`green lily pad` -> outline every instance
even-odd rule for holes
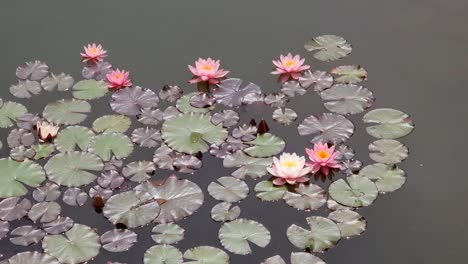
[[[376,138],[385,139],[395,139],[406,136],[412,132],[414,128],[414,124],[409,115],[401,111],[393,109],[385,108],[380,108],[368,112],[363,118],[364,123],[374,123],[375,125],[367,127],[366,130],[368,134]]]
[[[340,230],[342,237],[347,238],[359,235],[365,231],[367,223],[365,219],[358,213],[354,211],[345,209],[347,210],[338,210],[330,213],[328,218],[336,222]]]
[[[101,171],[103,168],[103,163],[97,156],[91,153],[74,151],[76,152],[60,153],[49,159],[44,168],[47,173],[48,179],[58,184],[70,187],[76,187],[88,184],[92,182],[96,179],[96,175],[90,172],[95,171]]]
[[[287,187],[285,185],[281,186],[277,186],[275,185],[270,181],[262,181],[256,184],[254,189],[257,193],[256,196],[262,200],[265,201],[276,201],[280,199],[284,196],[287,191]]]
[[[240,216],[241,210],[239,206],[233,206],[233,204],[228,202],[221,202],[213,207],[211,211],[211,215],[212,219],[218,222],[224,222],[231,221],[236,219]]]
[[[292,253],[291,254],[291,264],[326,264],[323,260],[309,253],[303,252],[294,252]]]
[[[86,151],[90,142],[92,137],[96,134],[87,127],[79,126],[69,126],[59,132],[57,137],[54,141],[56,148],[61,152],[68,152],[75,151],[76,147],[83,151]]]
[[[49,254],[57,258],[62,263],[72,264],[85,262],[97,256],[100,250],[99,235],[94,230],[87,226],[79,224],[75,224],[72,228],[64,233],[64,235],[49,235],[44,238],[42,244],[45,253]]]
[[[245,255],[250,254],[252,251],[250,247],[249,242],[263,248],[267,246],[270,242],[271,238],[270,232],[261,224],[257,222],[252,220],[242,219],[237,219],[231,222],[227,222],[223,224],[219,231],[219,238],[223,246],[229,251],[236,254]]]
[[[233,176],[237,178],[244,179],[246,175],[254,179],[264,176],[267,172],[267,167],[271,166],[272,162],[272,158],[257,158],[247,155],[242,151],[238,151],[228,156],[223,160],[223,167],[229,168],[238,167],[238,169],[232,173],[232,177]]]
[[[304,184],[302,183],[294,189],[294,192],[286,192],[283,198],[287,204],[299,210],[315,210],[321,207],[326,203],[327,197],[326,193],[320,186],[313,184]]]
[[[116,132],[123,133],[127,131],[131,124],[131,122],[130,118],[124,115],[106,115],[96,119],[93,123],[93,130],[96,132]]]
[[[221,124],[215,125],[211,122],[211,117],[208,115],[199,114],[191,112],[192,113],[182,114],[165,121],[162,127],[162,137],[167,145],[171,148],[177,151],[192,154],[199,152],[206,152],[209,148],[209,144],[214,144],[218,145],[224,142],[228,134],[227,130]]]
[[[184,263],[189,264],[229,264],[229,255],[221,249],[215,247],[207,246],[200,246],[198,247],[192,248],[186,251],[183,256],[185,259],[192,260]]]
[[[177,100],[176,104],[176,108],[183,113],[191,113],[189,112],[198,113],[207,113],[211,111],[215,108],[215,105],[209,107],[203,108],[199,108],[192,106],[190,102],[190,98],[195,95],[199,94],[198,92],[194,92],[182,96],[182,97]]]
[[[43,116],[49,121],[53,123],[58,124],[70,125],[77,124],[82,122],[86,119],[87,115],[85,115],[91,111],[91,106],[88,102],[80,100],[70,99],[63,99],[47,104],[43,112]]]
[[[323,35],[321,36],[315,37],[311,40],[307,41],[304,46],[307,51],[311,51],[318,50],[313,56],[317,59],[323,61],[331,61],[339,59],[344,57],[351,53],[352,49],[351,45],[347,43],[345,39],[341,37],[333,35]]]
[[[23,185],[26,185],[32,187],[36,187],[40,186],[45,179],[45,174],[43,168],[38,164],[30,160],[26,160],[22,162],[18,162],[10,159],[0,159],[0,198],[12,197],[16,197],[24,195],[28,192],[27,188]]]
[[[294,224],[290,226],[287,230],[287,236],[290,242],[295,246],[301,249],[309,249],[314,252],[320,252],[329,249],[335,245],[341,239],[341,235],[339,227],[331,220],[327,218],[319,216],[314,216],[310,217],[307,217],[306,220],[310,228],[310,230],[301,227]]]
[[[216,182],[211,182],[207,188],[209,193],[214,199],[232,203],[237,202],[244,199],[248,196],[249,188],[247,184],[243,181],[233,177],[219,177]]]
[[[52,144],[48,143],[45,143],[41,144],[36,144],[30,147],[35,151],[35,154],[34,159],[36,160],[48,157],[55,151],[55,146]]]
[[[264,133],[266,134],[257,135],[257,138],[244,144],[252,145],[244,150],[244,152],[251,156],[255,157],[260,158],[270,157],[280,153],[284,149],[285,145],[284,140],[275,135],[268,133]]]
[[[378,192],[376,185],[370,180],[368,178],[356,175],[351,175],[345,179],[340,179],[332,183],[329,188],[329,193],[332,199],[333,199],[337,202],[346,206],[355,207],[369,206],[377,198]]]
[[[27,111],[26,107],[21,104],[14,102],[4,102],[2,103],[4,104],[0,103],[0,128],[6,128],[11,126],[14,124],[13,121],[25,114]]]
[[[336,75],[340,75],[341,76],[335,78],[335,81],[341,83],[358,83],[362,81],[367,79],[367,71],[362,67],[358,65],[344,65],[335,68],[331,70],[331,73]]]
[[[117,159],[122,159],[128,157],[133,151],[134,146],[130,139],[126,135],[119,133],[103,133],[92,138],[89,144],[88,151],[94,153],[99,156],[102,160],[107,161],[111,159],[113,154]]]
[[[166,224],[160,224],[155,226],[152,230],[152,232],[157,234],[151,236],[153,240],[157,243],[162,244],[172,244],[176,243],[180,241],[184,238],[184,229],[179,226],[179,225],[173,223],[170,223]]]
[[[53,257],[47,254],[36,252],[37,251],[32,252],[26,251],[28,252],[24,252],[18,253],[6,261],[5,264],[60,264],[60,262]]]
[[[107,93],[109,89],[108,89],[107,85],[104,81],[100,80],[99,81],[93,80],[84,80],[77,82],[72,88],[73,92],[73,96],[78,99],[88,100],[95,99],[102,97]]]
[[[183,264],[183,255],[178,249],[173,246],[169,245],[157,245],[150,248],[145,252],[144,257],[144,264]]]
[[[396,166],[394,165],[389,165],[385,164],[375,163],[376,164],[369,165],[361,169],[359,173],[360,176],[363,176],[375,181],[378,190],[382,193],[391,192],[397,190],[403,186],[406,181],[405,172]]]
[[[373,142],[368,147],[370,152],[369,154],[370,158],[376,162],[380,163],[389,164],[394,164],[399,163],[408,157],[408,148],[400,142],[395,140],[389,139],[381,139]]]

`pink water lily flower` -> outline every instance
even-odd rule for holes
[[[51,123],[49,123],[45,121],[38,121],[36,125],[39,142],[51,142],[57,135],[59,128],[59,126],[57,126]]]
[[[335,146],[328,147],[328,145],[320,143],[315,143],[313,149],[305,149],[305,150],[309,157],[310,161],[306,165],[311,167],[312,173],[316,173],[320,170],[326,175],[328,175],[330,171],[330,168],[340,168],[339,160],[337,158],[340,152],[335,151]]]
[[[130,78],[129,77],[129,72],[124,70],[120,70],[119,69],[111,71],[108,75],[107,73],[106,77],[108,82],[108,88],[113,89],[119,89],[132,86],[132,82]]]
[[[305,163],[305,159],[303,156],[299,156],[295,153],[292,154],[288,153],[283,153],[278,160],[275,156],[273,159],[273,165],[267,168],[268,172],[277,178],[272,181],[276,185],[293,184],[297,183],[306,182],[310,179],[304,175],[308,174],[312,169],[309,167],[304,167]]]
[[[219,79],[224,77],[230,72],[220,68],[220,60],[214,60],[210,58],[206,59],[199,58],[195,63],[195,67],[188,65],[189,69],[195,77],[188,82],[192,83],[207,82],[211,84],[215,84],[219,83]]]
[[[299,55],[292,56],[290,52],[285,56],[280,54],[280,59],[271,61],[276,67],[272,74],[280,74],[280,82],[285,82],[291,79],[297,80],[301,76],[301,72],[310,68],[310,65],[304,65],[305,58],[301,59]]]
[[[84,46],[84,53],[79,54],[83,57],[82,61],[87,63],[94,64],[97,62],[103,61],[103,58],[107,56],[107,51],[103,49],[102,45],[100,44],[96,45],[94,42],[93,44],[89,44],[86,46]]]

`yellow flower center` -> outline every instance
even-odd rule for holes
[[[286,161],[282,164],[286,167],[289,168],[296,167],[298,165],[296,161]]]
[[[317,152],[316,155],[318,157],[322,159],[326,159],[330,157],[331,156],[329,152],[324,150],[321,150]]]
[[[203,69],[208,71],[213,70],[213,66],[209,65],[205,65],[201,67],[203,68]]]
[[[98,53],[98,49],[94,47],[93,47],[88,50],[90,54],[91,53],[93,55],[99,54]]]
[[[115,79],[123,79],[123,74],[119,73],[115,73],[114,76]]]
[[[289,60],[285,62],[284,65],[288,67],[294,66],[298,63],[294,60]]]

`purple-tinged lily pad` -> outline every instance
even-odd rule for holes
[[[121,252],[129,250],[137,241],[137,234],[129,230],[125,230],[115,229],[106,232],[100,236],[100,240],[103,248],[110,252]]]
[[[48,202],[57,200],[60,197],[61,193],[58,185],[50,182],[46,182],[46,183],[39,187],[35,189],[32,193],[32,197],[38,202],[42,202],[46,201]]]
[[[45,223],[43,225],[43,230],[49,234],[55,235],[56,234],[60,234],[65,232],[71,229],[74,223],[74,222],[71,218],[67,217],[63,217],[59,216],[57,219],[51,222]]]
[[[89,79],[102,80],[106,79],[106,75],[112,71],[112,65],[107,62],[103,61],[101,62],[96,62],[95,64],[88,66],[84,67],[82,71],[82,77],[86,79]]]
[[[97,178],[97,182],[101,187],[111,189],[115,189],[120,187],[124,182],[125,178],[117,171],[113,170],[108,170],[110,171],[105,171],[101,173],[101,176]]]
[[[143,109],[146,108],[157,107],[159,102],[159,98],[153,91],[149,89],[145,89],[138,86],[133,87],[125,89],[121,89],[113,93],[111,103],[110,103],[112,110],[118,113],[131,116],[135,116],[141,114]]]
[[[22,226],[18,227],[11,231],[10,236],[10,242],[16,245],[25,246],[27,246],[35,244],[42,240],[42,239],[46,234],[45,232],[35,227],[28,225],[24,225],[26,226]]]
[[[139,122],[146,125],[158,125],[163,119],[163,112],[159,109],[148,108],[144,108],[141,110],[141,114],[137,116]]]
[[[56,89],[59,91],[66,91],[70,89],[73,85],[74,84],[74,80],[72,76],[68,74],[62,73],[56,75],[52,72],[51,75],[43,79],[41,82],[42,87],[47,91],[52,91]]]
[[[161,140],[161,135],[160,130],[148,127],[144,128],[138,128],[133,131],[131,136],[132,142],[136,143],[137,144],[141,147],[149,148],[153,148],[159,146],[162,139]]]
[[[20,66],[16,69],[16,76],[20,79],[26,80],[27,79],[34,81],[38,81],[42,79],[48,75],[49,71],[49,67],[47,64],[37,60],[33,61],[27,62]]]
[[[335,144],[343,142],[350,138],[354,131],[354,127],[353,123],[344,117],[345,116],[329,113],[325,113],[318,117],[312,115],[302,121],[298,127],[298,131],[300,135],[317,135],[310,141],[314,143],[321,142],[325,143],[329,142]]]
[[[306,88],[306,89],[312,86],[313,86],[313,88],[316,92],[320,92],[332,86],[333,82],[333,78],[331,75],[324,71],[319,71],[311,72],[310,70],[306,72],[299,79],[299,81],[302,87]]]
[[[63,195],[63,200],[67,205],[74,206],[81,206],[85,204],[87,200],[88,196],[85,192],[78,188],[74,187],[75,188],[70,188],[65,191]]]
[[[231,107],[235,106],[239,106],[246,103],[245,97],[252,94],[261,94],[261,88],[255,84],[249,83],[245,86],[241,88],[242,80],[234,78],[230,78],[222,81],[218,85],[218,89],[214,90],[213,95],[216,99],[218,103]]]
[[[14,96],[20,98],[30,98],[34,95],[36,95],[40,93],[42,89],[40,83],[36,81],[24,80],[26,81],[20,80],[19,80],[17,84],[10,86],[10,93]]]
[[[161,89],[159,93],[159,97],[163,100],[165,100],[169,102],[174,102],[180,98],[183,94],[183,91],[179,86],[175,85],[164,85],[162,89]]]
[[[11,221],[20,219],[26,216],[32,205],[30,201],[29,200],[25,198],[21,200],[21,198],[19,197],[10,197],[12,198],[7,198],[1,201],[0,202],[0,219],[4,221]]]
[[[211,122],[216,125],[222,123],[224,127],[231,127],[237,124],[240,119],[240,118],[239,114],[235,111],[228,109],[214,114],[213,115],[211,119]]]
[[[38,221],[43,223],[44,222],[50,222],[56,219],[60,215],[61,211],[61,207],[58,203],[54,202],[42,202],[40,203],[34,204],[28,213],[28,217],[34,222]]]

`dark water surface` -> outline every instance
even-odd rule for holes
[[[101,42],[110,53],[108,60],[116,67],[130,70],[135,84],[158,90],[165,84],[179,84],[188,92],[196,88],[186,83],[191,76],[186,66],[199,57],[219,58],[232,77],[237,77],[259,84],[265,92],[277,91],[280,87],[269,73],[272,67],[271,60],[287,52],[301,53],[313,69],[329,70],[337,65],[360,64],[369,71],[369,80],[363,84],[373,91],[376,100],[374,107],[390,107],[409,113],[416,122],[415,132],[401,140],[410,148],[410,157],[399,166],[406,171],[408,179],[403,188],[393,193],[379,196],[373,205],[359,211],[368,221],[368,230],[360,237],[340,241],[336,247],[319,256],[330,264],[353,263],[404,264],[467,263],[468,211],[466,205],[468,198],[468,178],[463,169],[467,155],[466,87],[468,64],[467,1],[413,0],[378,1],[372,0],[332,1],[307,0],[287,1],[179,1],[17,1],[3,1],[0,5],[0,50],[2,60],[0,66],[0,97],[22,103],[32,112],[41,112],[46,103],[61,98],[64,94],[44,92],[30,100],[16,99],[9,94],[8,87],[17,80],[14,73],[17,66],[25,61],[37,59],[47,62],[53,72],[71,73],[78,81],[81,69],[79,53],[85,43]],[[272,240],[266,248],[253,247],[253,254],[245,256],[231,255],[231,263],[255,264],[272,255],[279,254],[288,259],[289,253],[296,250],[285,236],[286,228],[293,223],[305,226],[304,217],[317,214],[326,215],[325,207],[317,212],[302,213],[288,206],[284,202],[266,203],[254,198],[253,181],[248,179],[252,194],[240,203],[243,217],[261,222],[272,232]],[[198,212],[178,223],[186,230],[186,238],[176,246],[183,251],[194,246],[209,245],[222,248],[217,237],[220,224],[211,220],[209,213],[216,201],[206,194],[204,204]],[[333,34],[345,37],[353,46],[353,52],[345,59],[329,63],[321,63],[303,50],[303,43],[311,36]],[[151,226],[139,229],[139,242],[127,253],[110,253],[103,251],[92,263],[104,263],[108,260],[140,264],[145,250],[155,244],[150,237]],[[77,222],[98,228],[100,235],[113,227],[108,221],[94,212],[89,203],[79,208],[64,205],[62,215],[70,216]],[[204,190],[211,181],[232,171],[222,167],[222,160],[205,155],[204,166],[195,175],[177,174],[196,182]],[[285,128],[271,121],[271,111],[264,114],[273,132],[287,141],[287,151],[302,152],[308,138],[297,136],[296,123]],[[349,118],[356,124],[356,133],[348,143],[357,151],[357,156],[365,165],[370,164],[367,147],[373,139],[365,133],[360,114]],[[319,97],[310,91],[303,97],[294,99],[287,105],[299,113],[299,121],[310,115],[325,112]],[[99,103],[93,102],[93,112],[83,124],[90,126],[95,118],[109,112],[109,95]],[[21,249],[4,239],[0,241],[0,252],[8,256]],[[138,149],[128,160],[151,160],[153,150]],[[0,134],[3,144],[9,130],[1,129]],[[159,170],[155,175],[162,178],[170,173]],[[6,145],[1,151],[3,158],[8,155]],[[41,249],[40,244],[26,249]]]

